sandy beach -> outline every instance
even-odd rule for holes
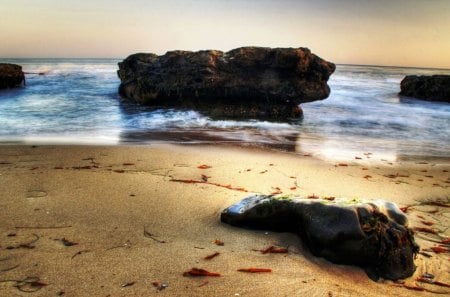
[[[57,146],[5,145],[0,148],[0,296],[304,296],[433,296],[450,292],[448,287],[418,282],[417,278],[426,273],[434,275],[434,281],[450,285],[449,245],[439,243],[449,237],[450,161],[440,160],[388,161],[375,158],[369,152],[341,162],[323,161],[313,156],[235,147],[155,145],[145,146]],[[413,277],[400,282],[370,280],[362,269],[352,266],[337,265],[311,255],[296,235],[241,229],[222,224],[219,218],[221,210],[253,193],[276,193],[312,197],[345,197],[361,199],[386,199],[405,208],[412,228],[416,228],[416,240],[422,249],[416,260],[417,269]],[[187,277],[182,274],[194,267],[220,273],[220,277]],[[288,254],[264,254],[259,251],[272,245],[288,248]],[[236,270],[249,267],[270,268],[271,273],[244,273]],[[185,183],[172,180],[208,181],[204,183]],[[218,252],[210,261],[203,258]]]

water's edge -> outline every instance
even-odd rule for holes
[[[306,154],[311,153],[328,158],[349,158],[367,153],[377,153],[382,159],[435,158],[450,159],[450,105],[445,103],[434,103],[399,96],[399,83],[406,74],[450,74],[450,70],[368,66],[340,65],[330,79],[331,94],[328,99],[302,105],[304,120],[293,123],[281,123],[253,120],[238,121],[230,120],[215,120],[190,110],[157,110],[124,101],[118,96],[117,59],[9,59],[0,61],[22,64],[25,72],[45,72],[47,75],[27,75],[27,87],[0,92],[0,142],[4,144],[10,143],[85,144],[149,144],[153,143],[220,144],[246,146],[260,146],[266,148]]]

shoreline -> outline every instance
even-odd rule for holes
[[[405,280],[405,285],[388,281],[373,282],[358,267],[337,265],[311,255],[295,235],[240,229],[220,224],[219,215],[223,209],[252,193],[269,194],[278,190],[287,195],[376,199],[383,198],[406,208],[411,227],[426,227],[422,222],[432,222],[441,237],[450,237],[448,212],[445,207],[424,205],[419,203],[435,199],[450,199],[450,162],[434,163],[427,161],[373,163],[374,159],[349,161],[345,163],[328,162],[309,156],[263,149],[208,145],[171,145],[167,144],[103,146],[36,145],[0,145],[0,187],[3,192],[0,205],[4,210],[0,215],[0,260],[0,280],[22,280],[28,277],[39,277],[39,281],[48,285],[36,290],[36,296],[56,295],[62,292],[64,296],[135,296],[163,294],[170,296],[294,296],[308,292],[322,296],[345,296],[352,295],[381,296],[388,290],[395,296],[410,296],[412,292],[405,286],[419,286],[435,292],[450,292],[446,288],[414,281],[425,272],[434,275],[437,281],[450,284],[448,253],[426,252],[430,258],[419,253],[416,263],[418,267],[414,276]],[[220,273],[220,277],[192,278],[181,275],[193,267]],[[436,235],[417,232],[416,238],[423,251],[435,246]],[[289,253],[285,255],[264,255],[257,251],[271,245],[287,246]],[[0,282],[0,293],[13,296],[20,294],[14,281]],[[249,267],[271,268],[273,272],[264,274],[246,274],[236,270]],[[200,180],[203,174],[212,184],[192,184],[173,182],[174,179]],[[168,287],[159,291],[152,282],[168,283]],[[220,254],[210,261],[203,258],[216,252]],[[432,292],[423,291],[419,296],[435,296]],[[213,243],[216,239],[224,241],[223,247]],[[201,164],[211,168],[200,169]]]
[[[201,147],[222,147],[226,149],[252,149],[267,152],[291,154],[295,156],[306,156],[315,158],[327,163],[340,162],[349,162],[364,163],[366,160],[368,165],[384,164],[393,165],[389,163],[416,163],[427,162],[441,164],[445,164],[450,163],[450,156],[439,155],[397,154],[395,152],[371,150],[355,150],[337,149],[330,152],[317,152],[318,143],[310,140],[305,144],[309,149],[303,148],[304,144],[294,141],[289,143],[285,142],[261,142],[237,140],[228,140],[219,136],[205,136],[204,138],[196,140],[184,140],[172,138],[165,132],[159,132],[150,135],[159,135],[161,139],[157,138],[146,141],[133,141],[132,138],[123,140],[104,139],[104,141],[97,139],[72,139],[60,138],[40,140],[35,139],[29,140],[0,140],[0,147],[5,146],[41,146],[84,147],[157,147],[171,146]]]

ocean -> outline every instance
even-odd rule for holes
[[[406,75],[450,74],[450,70],[344,65],[339,65],[329,81],[331,93],[327,99],[301,105],[305,115],[302,120],[288,123],[253,120],[215,120],[192,110],[163,110],[140,106],[121,99],[117,92],[120,81],[116,75],[118,59],[0,59],[0,62],[21,64],[25,72],[45,72],[45,75],[26,74],[26,87],[0,91],[0,143],[51,144],[88,144],[99,145],[168,143],[199,144],[233,144],[243,146],[257,146],[303,154],[312,154],[318,157],[339,160],[371,155],[381,160],[397,160],[421,158],[450,158],[450,104],[429,102],[398,96],[400,81]]]

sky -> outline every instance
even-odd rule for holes
[[[239,0],[187,0],[183,1],[167,0],[161,1],[139,0],[0,0],[0,58],[25,57],[87,57],[124,58],[136,52],[150,52],[162,54],[169,50],[180,49],[187,50],[216,49],[226,51],[240,46],[307,47],[314,53],[329,61],[340,64],[353,64],[444,68],[450,69],[450,0]]]

